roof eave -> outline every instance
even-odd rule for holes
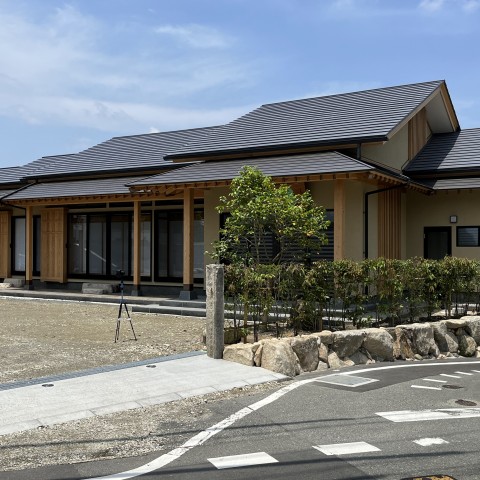
[[[282,151],[290,151],[294,149],[300,150],[305,148],[334,146],[336,147],[344,145],[355,145],[361,143],[375,143],[387,141],[388,137],[384,135],[376,135],[378,136],[359,137],[337,140],[330,140],[318,142],[299,142],[277,145],[267,145],[259,147],[236,148],[232,149],[214,150],[201,152],[181,153],[174,153],[168,154],[163,158],[167,161],[170,160],[175,163],[194,159],[202,159],[223,157],[227,157],[231,155],[246,154],[264,154],[270,152],[277,154]]]

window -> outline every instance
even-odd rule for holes
[[[480,237],[479,233],[480,227],[457,227],[457,246],[462,247],[475,247],[480,246]]]

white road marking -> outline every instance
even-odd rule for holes
[[[445,444],[449,444],[449,442],[443,439],[439,438],[425,438],[421,439],[415,440],[413,442],[421,446],[427,446]]]
[[[480,370],[471,370],[471,371],[476,373],[480,373]]]
[[[328,456],[335,455],[346,455],[351,454],[366,453],[371,452],[380,451],[380,449],[372,445],[365,442],[356,442],[352,443],[344,443],[338,444],[322,445],[314,446],[312,447]]]
[[[411,388],[423,389],[436,390],[442,390],[442,388],[438,387],[423,386],[417,385],[411,385]]]
[[[470,373],[457,371],[454,373],[457,373],[461,375],[465,375],[470,376],[474,374]]]
[[[278,460],[277,460],[268,454],[264,452],[259,452],[257,453],[245,454],[230,456],[211,458],[207,459],[218,469],[223,469],[243,467],[257,465],[269,464],[274,463],[278,463]]]
[[[194,447],[203,444],[207,439],[226,428],[240,418],[276,400],[290,391],[317,380],[315,378],[299,381],[286,386],[262,400],[234,414],[218,424],[196,435],[179,447],[163,455],[144,465],[132,470],[101,477],[90,478],[87,480],[126,480],[148,473],[165,466],[177,459]],[[431,367],[436,366],[440,363],[418,364],[413,363],[406,365],[394,365],[361,369],[354,372],[343,372],[342,375],[349,375],[375,371],[403,368]],[[204,438],[205,434],[208,430],[213,429],[221,424],[225,426],[211,434],[208,438]],[[236,418],[229,424],[224,424],[227,420],[231,419],[244,410],[250,410],[241,417]],[[458,362],[450,361],[445,364],[454,365],[465,365],[465,362]],[[480,364],[480,360],[468,363],[472,364]]]
[[[456,375],[446,374],[443,373],[439,375],[442,376],[452,378],[461,378],[461,376]]]
[[[432,382],[442,383],[446,383],[448,382],[444,380],[432,379],[424,379],[422,380]]]
[[[218,423],[192,437],[179,447],[165,454],[142,466],[128,471],[100,477],[91,478],[88,480],[127,480],[148,473],[166,466],[179,458],[193,448],[203,444],[209,439],[242,418],[264,406],[273,402],[287,393],[306,384],[311,383],[317,378],[310,378],[290,384],[273,393],[264,399],[240,410]]]
[[[410,410],[386,412],[378,412],[375,414],[381,416],[384,418],[393,422],[403,422],[426,421],[433,420],[454,419],[467,418],[480,417],[480,408],[476,407],[474,408],[457,408],[447,409],[425,410],[414,411]]]

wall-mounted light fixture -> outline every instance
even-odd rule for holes
[[[457,215],[451,215],[450,218],[450,223],[454,224],[457,223],[458,218]]]

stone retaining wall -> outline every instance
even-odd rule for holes
[[[262,340],[252,344],[236,344],[225,347],[223,354],[223,359],[251,366],[260,366],[269,370],[293,377],[302,373],[317,370],[336,369],[357,364],[366,364],[378,361],[415,360],[464,356],[480,358],[480,316],[468,316],[458,319],[452,319],[429,323],[417,323],[388,328],[373,328],[332,332],[327,330],[307,335],[277,339]]]

